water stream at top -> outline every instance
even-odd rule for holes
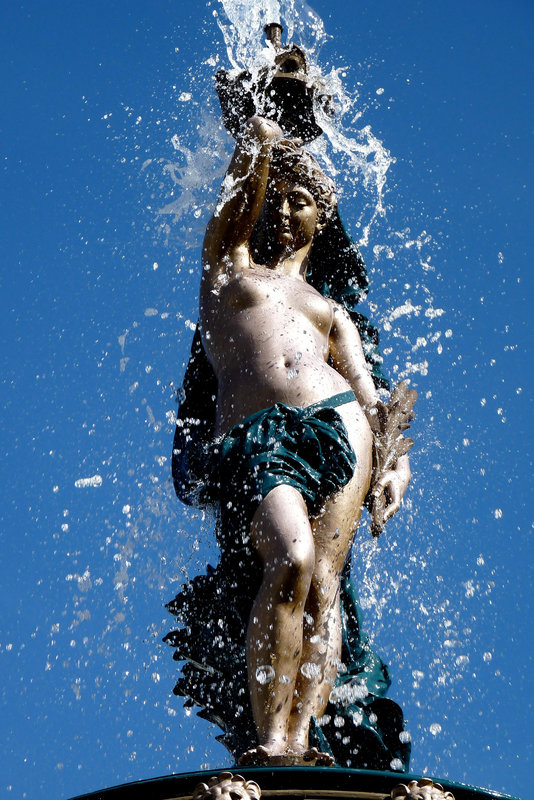
[[[318,59],[321,48],[328,38],[323,21],[303,0],[270,0],[261,6],[241,0],[218,0],[212,12],[223,38],[228,61],[233,74],[247,68],[255,78],[261,68],[272,64],[276,52],[271,44],[265,41],[264,26],[269,22],[281,22],[285,30],[284,36],[288,43],[293,41],[303,48],[308,56],[310,77],[321,79],[325,92],[335,98],[335,115],[330,117],[318,104],[315,109],[316,117],[325,134],[308,147],[337,182],[339,196],[347,200],[358,195],[359,215],[351,224],[352,232],[362,246],[368,245],[370,231],[375,219],[385,214],[384,197],[387,173],[394,160],[386,148],[372,132],[369,125],[356,126],[361,114],[358,108],[358,93],[347,89],[343,82],[344,67],[332,67],[327,74],[322,72]],[[160,210],[163,215],[172,213],[176,222],[191,207],[209,180],[219,181],[221,170],[214,168],[214,156],[222,151],[227,158],[229,150],[228,137],[220,128],[218,108],[208,111],[207,103],[203,110],[203,123],[199,132],[200,141],[193,150],[185,145],[179,136],[173,137],[173,145],[184,162],[183,168],[171,163],[167,167],[179,196]],[[219,61],[213,58],[213,66]]]
[[[325,133],[309,147],[336,181],[341,195],[354,196],[363,189],[367,200],[363,205],[360,198],[361,215],[355,222],[360,245],[368,245],[369,232],[376,216],[385,214],[384,193],[387,172],[393,160],[392,156],[367,125],[358,129],[354,124],[359,118],[357,93],[348,91],[343,82],[344,67],[332,67],[328,73],[323,73],[318,61],[321,48],[328,38],[322,19],[304,0],[271,0],[265,4],[252,6],[244,0],[220,0],[221,10],[214,12],[225,42],[228,59],[235,71],[246,68],[254,74],[264,65],[272,64],[276,52],[272,46],[264,41],[263,27],[271,21],[284,25],[287,42],[294,41],[305,50],[308,57],[311,77],[323,79],[325,93],[335,98],[336,114],[331,118],[318,103],[314,110],[319,124]]]

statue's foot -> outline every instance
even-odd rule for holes
[[[298,754],[289,749],[282,750],[278,752],[263,745],[260,745],[247,751],[237,760],[240,766],[256,765],[283,766],[292,766],[305,764],[302,754]]]
[[[328,753],[321,752],[317,748],[313,747],[303,752],[299,753],[289,749],[278,752],[260,744],[259,746],[246,751],[238,760],[239,766],[259,765],[282,766],[314,765],[317,766],[333,766],[335,763],[334,758]]]
[[[243,753],[238,760],[238,764],[242,766],[268,764],[275,755],[273,752],[263,745],[258,745],[260,746],[248,750]]]
[[[309,763],[313,762],[314,766],[334,766],[335,760],[331,754],[320,751],[315,747],[307,749],[302,755],[303,762]]]

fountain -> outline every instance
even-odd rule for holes
[[[344,570],[341,597],[343,628],[342,656],[328,705],[320,719],[311,716],[309,750],[273,753],[261,744],[260,727],[247,696],[252,690],[246,664],[244,637],[261,571],[245,534],[238,548],[229,543],[229,534],[238,524],[223,510],[218,519],[223,558],[217,569],[192,581],[169,604],[169,611],[179,617],[183,627],[165,638],[176,650],[176,658],[187,662],[174,693],[186,696],[188,706],[201,706],[201,716],[218,723],[224,732],[221,739],[236,759],[241,752],[242,775],[229,772],[199,775],[178,775],[101,791],[99,798],[211,798],[219,797],[257,800],[281,794],[371,798],[422,798],[430,800],[462,800],[498,797],[485,791],[407,774],[411,741],[403,729],[402,710],[385,696],[389,683],[387,668],[371,648],[361,628],[361,616],[349,571]],[[310,74],[305,49],[294,44],[282,45],[282,24],[270,20],[266,27],[270,59],[251,70],[218,73],[215,79],[226,129],[237,137],[250,116],[262,119],[255,132],[282,131],[284,138],[310,143],[323,134],[333,110],[332,99],[320,77]],[[212,470],[210,442],[223,449],[225,440],[215,435],[214,407],[218,384],[202,341],[211,339],[211,327],[201,320],[193,341],[191,360],[186,373],[173,448],[173,476],[178,497],[188,504],[203,506],[212,503],[215,482],[221,506],[220,482]],[[310,285],[345,308],[358,331],[375,388],[386,389],[375,326],[354,308],[368,290],[367,274],[358,249],[347,234],[336,207],[331,216],[328,236],[315,259],[326,265],[322,273],[311,268]],[[384,526],[394,499],[390,476],[385,484],[383,477],[400,469],[412,442],[403,435],[410,422],[416,395],[405,383],[398,384],[388,403],[378,399],[374,404],[375,463],[371,487],[366,499],[372,518],[371,530],[377,536]],[[284,682],[272,666],[272,674],[258,683]],[[348,477],[329,491],[333,494],[350,481]],[[259,132],[252,145],[265,147]],[[333,260],[339,266],[332,276]]]

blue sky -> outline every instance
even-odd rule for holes
[[[157,212],[178,199],[170,165],[184,166],[185,147],[196,154],[191,165],[218,174],[224,158],[199,160],[200,138],[216,108],[208,58],[227,66],[222,38],[212,13],[218,2],[52,2],[6,2],[0,11],[3,64],[0,121],[2,148],[2,346],[1,363],[3,472],[0,661],[2,680],[2,794],[7,797],[66,797],[129,780],[229,763],[210,726],[185,715],[171,691],[176,668],[160,640],[169,625],[163,606],[184,579],[216,559],[209,521],[178,506],[169,483],[173,389],[180,381],[196,315],[200,235],[217,181],[195,191],[181,220]],[[387,175],[386,215],[373,224],[364,254],[372,275],[373,316],[382,323],[386,365],[393,377],[409,368],[419,395],[410,499],[376,548],[362,529],[353,554],[369,631],[394,673],[391,696],[401,701],[413,739],[413,770],[527,796],[532,758],[533,576],[532,447],[532,49],[534,13],[530,2],[489,0],[359,4],[314,0],[330,36],[318,58],[323,69],[346,65],[345,85],[358,90],[359,127],[368,126],[394,158]],[[367,201],[364,195],[340,199],[349,229]]]

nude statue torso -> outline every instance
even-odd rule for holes
[[[328,362],[331,332],[336,306],[300,278],[291,277],[252,263],[230,280],[219,279],[218,285],[203,293],[201,304],[201,326],[205,348],[218,378],[217,419],[217,433],[225,433],[234,425],[259,409],[268,407],[277,402],[303,407],[350,389],[344,378]]]

